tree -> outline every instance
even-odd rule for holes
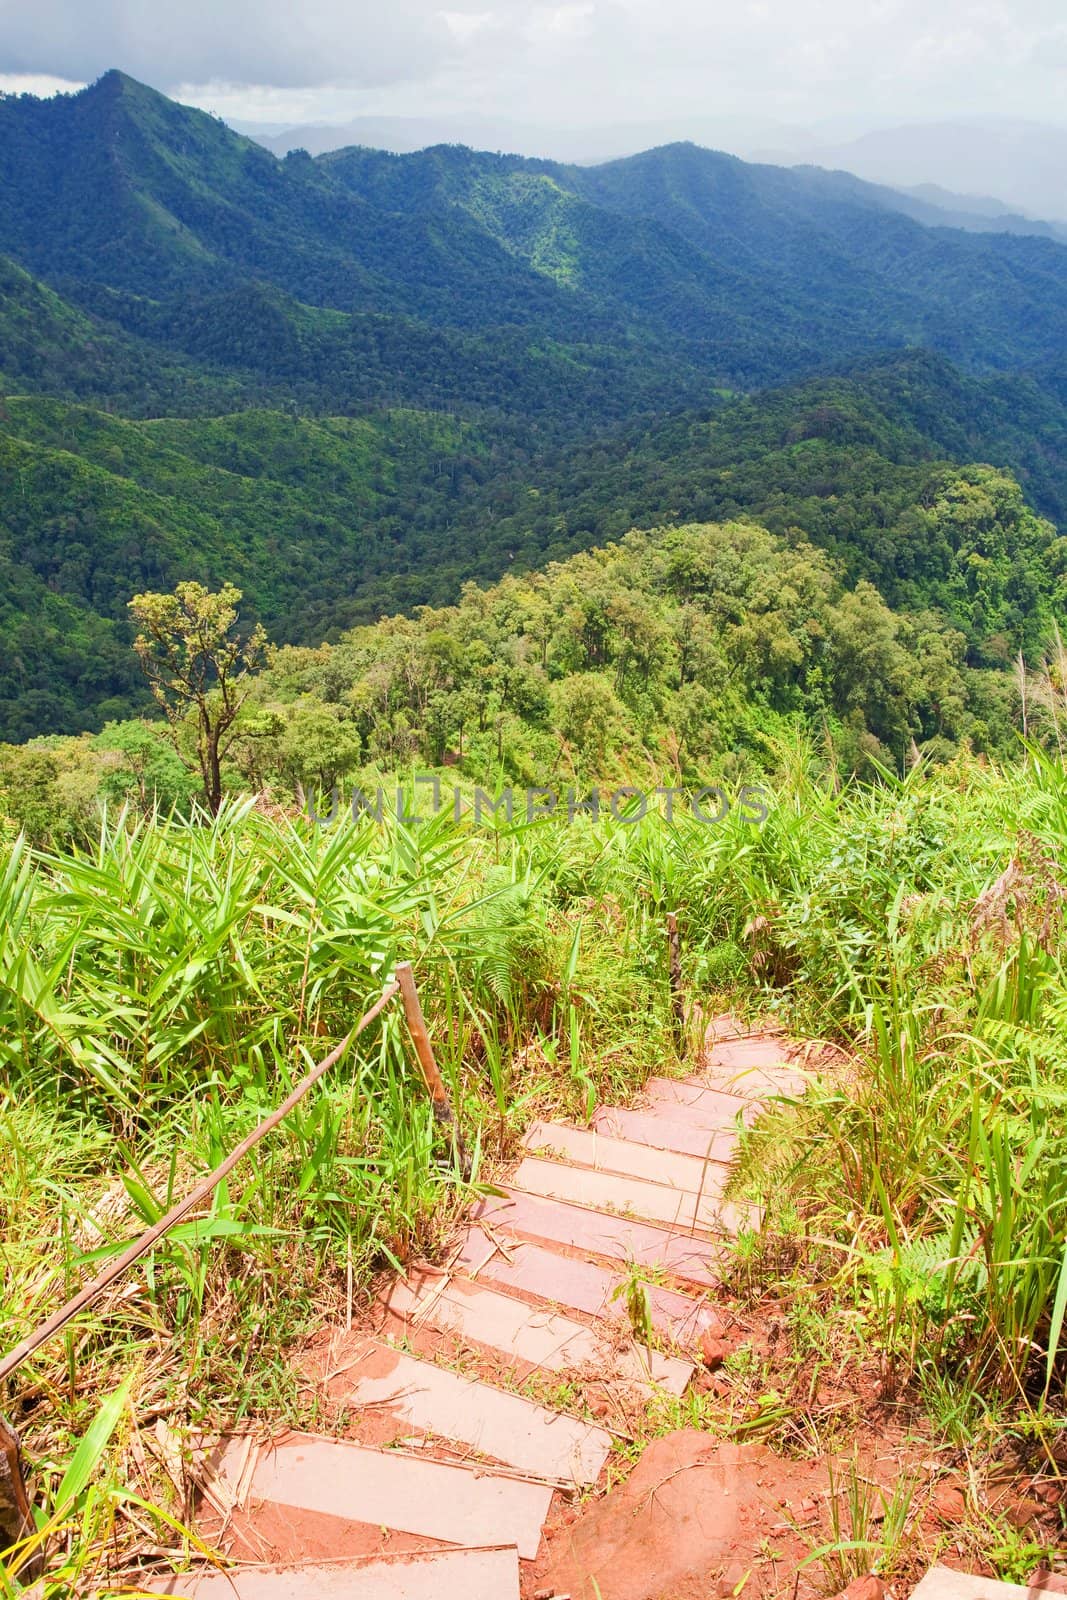
[[[276,758],[281,770],[295,786],[302,803],[306,788],[316,785],[325,792],[357,766],[361,751],[360,736],[353,724],[342,720],[338,708],[312,703],[293,707],[277,745]]]
[[[140,630],[133,644],[152,691],[167,719],[175,749],[190,768],[199,772],[205,805],[212,815],[218,814],[222,797],[221,762],[234,736],[237,717],[251,687],[250,673],[263,661],[267,635],[258,624],[246,638],[236,629],[241,591],[229,584],[213,594],[197,582],[182,582],[172,594],[146,593],[135,596],[128,606]],[[191,726],[195,737],[195,756],[190,756],[181,732]]]
[[[99,793],[104,800],[121,805],[132,802],[145,814],[157,806],[166,811],[178,805],[187,805],[195,793],[196,779],[179,757],[158,726],[137,720],[109,722],[93,741],[93,750],[103,753],[109,761],[99,780]]]

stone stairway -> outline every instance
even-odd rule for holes
[[[215,1462],[203,1534],[240,1564],[224,1572],[174,1578],[167,1592],[208,1600],[302,1600],[306,1596],[519,1600],[521,1564],[534,1560],[554,1498],[596,1485],[615,1444],[631,1432],[636,1412],[657,1395],[682,1396],[693,1376],[701,1335],[715,1323],[709,1296],[722,1243],[741,1226],[759,1221],[722,1198],[740,1129],[771,1096],[803,1092],[806,1077],[778,1038],[740,1034],[720,1022],[703,1071],[684,1080],[652,1078],[634,1108],[601,1107],[589,1128],[537,1121],[526,1133],[524,1155],[506,1185],[476,1206],[445,1268],[416,1268],[387,1287],[374,1333],[337,1330],[319,1376],[325,1393],[353,1420],[359,1440],[291,1434],[263,1443],[247,1436],[229,1440]],[[654,1349],[636,1339],[627,1294],[636,1297],[656,1337]]]

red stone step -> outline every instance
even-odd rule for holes
[[[628,1323],[628,1314],[623,1289],[626,1275],[578,1258],[563,1256],[540,1245],[513,1239],[506,1245],[507,1255],[476,1225],[468,1230],[457,1264],[474,1277],[537,1296],[541,1299],[595,1316]],[[650,1281],[646,1285],[652,1324],[657,1333],[683,1348],[692,1346],[717,1319],[705,1300],[690,1297]]]
[[[684,1108],[684,1120],[709,1131],[723,1131],[735,1126],[739,1112],[746,1126],[756,1121],[764,1108],[761,1102],[754,1098],[747,1100],[741,1096],[694,1081],[651,1077],[646,1082],[643,1093],[652,1114],[658,1114],[661,1109],[673,1118]]]
[[[683,1191],[659,1184],[530,1156],[523,1160],[511,1179],[515,1188],[542,1197],[608,1211],[667,1226],[671,1230],[731,1235],[750,1223],[751,1208],[742,1208],[722,1199],[712,1179],[703,1193]]]
[[[594,1170],[664,1186],[691,1194],[718,1195],[728,1177],[723,1164],[697,1156],[609,1135],[595,1129],[584,1129],[561,1123],[534,1122],[524,1137],[524,1146],[533,1153],[585,1166]]]
[[[912,1592],[912,1600],[1032,1600],[1051,1591],[1035,1586],[1030,1586],[981,1577],[938,1565],[929,1570]]]
[[[704,1086],[723,1089],[743,1097],[772,1096],[800,1097],[806,1092],[811,1077],[794,1063],[782,1045],[774,1039],[759,1036],[716,1045],[710,1052],[706,1069],[699,1077]]]
[[[503,1233],[541,1243],[558,1244],[593,1256],[662,1269],[667,1275],[702,1286],[715,1287],[720,1279],[714,1267],[720,1251],[711,1239],[677,1233],[649,1224],[523,1193],[506,1187],[499,1197],[488,1197],[475,1208],[474,1219],[485,1221]]]
[[[550,1485],[510,1476],[484,1467],[472,1468],[391,1450],[384,1451],[313,1435],[291,1434],[260,1449],[248,1487],[247,1498],[297,1510],[303,1510],[468,1547],[484,1547],[493,1542],[514,1544],[523,1559],[534,1559],[553,1492]],[[245,1472],[245,1441],[235,1438],[224,1448],[218,1472],[234,1489]]]
[[[692,1363],[629,1343],[621,1348],[611,1348],[607,1330],[592,1329],[545,1307],[535,1306],[461,1277],[445,1279],[413,1275],[411,1281],[399,1281],[390,1289],[386,1302],[389,1311],[414,1325],[426,1325],[442,1332],[451,1332],[532,1369],[561,1372],[576,1368],[599,1371],[602,1377],[631,1383],[651,1393],[658,1387],[678,1396],[683,1393],[694,1373]]]
[[[325,1565],[263,1566],[250,1565],[179,1575],[163,1583],[153,1578],[147,1585],[147,1592],[184,1597],[188,1600],[520,1600],[518,1554],[513,1546],[474,1550],[447,1550]]]
[[[646,1145],[659,1150],[669,1150],[724,1164],[732,1162],[739,1140],[736,1130],[716,1126],[710,1129],[684,1117],[684,1113],[680,1108],[675,1115],[668,1115],[666,1106],[662,1112],[605,1107],[594,1113],[594,1124],[598,1132],[612,1137]]]
[[[482,1454],[531,1476],[580,1486],[595,1483],[612,1447],[611,1435],[605,1430],[382,1344],[369,1340],[346,1372],[347,1401],[353,1406],[383,1408],[421,1432],[473,1447]]]

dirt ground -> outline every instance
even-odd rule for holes
[[[688,1398],[668,1413],[649,1413],[644,1395],[606,1393],[594,1374],[574,1374],[567,1410],[578,1410],[617,1433],[618,1444],[593,1491],[555,1494],[537,1561],[522,1564],[523,1600],[771,1600],[801,1600],[838,1592],[867,1569],[861,1552],[827,1563],[817,1553],[853,1534],[847,1505],[850,1483],[863,1497],[867,1539],[893,1546],[884,1574],[890,1600],[902,1600],[933,1562],[993,1577],[981,1554],[1007,1528],[1018,1561],[1059,1550],[1067,1567],[1067,1476],[1051,1462],[978,1467],[938,1439],[911,1396],[897,1393],[872,1359],[797,1358],[785,1305],[721,1287],[711,1297],[717,1324],[687,1355],[699,1364]],[[455,1443],[418,1435],[386,1406],[352,1407],[346,1377],[375,1334],[406,1338],[410,1350],[552,1406],[559,1375],[518,1368],[499,1353],[423,1328],[413,1331],[374,1304],[353,1326],[322,1329],[295,1362],[319,1432],[373,1446],[404,1445],[450,1461],[484,1461]],[[233,1514],[223,1542],[235,1558],[260,1561],[355,1556],[433,1548],[432,1543],[364,1524],[268,1508]],[[896,1500],[907,1505],[901,1534],[889,1538]],[[853,1600],[881,1600],[874,1584]],[[674,1286],[699,1295],[691,1283]]]
[[[523,1600],[712,1600],[816,1597],[844,1587],[813,1553],[833,1542],[831,1481],[843,1502],[850,1468],[869,1488],[876,1537],[886,1503],[903,1481],[910,1501],[908,1528],[887,1578],[890,1600],[902,1600],[933,1561],[993,1576],[978,1554],[975,1526],[992,1513],[1019,1530],[1019,1546],[1056,1550],[1062,1543],[1064,1483],[1050,1470],[1035,1479],[1009,1468],[976,1484],[955,1452],[935,1444],[908,1398],[887,1393],[874,1371],[849,1371],[834,1382],[823,1380],[809,1395],[810,1436],[800,1424],[773,1427],[761,1438],[743,1442],[755,1392],[797,1396],[805,1384],[774,1309],[721,1304],[720,1338],[709,1340],[712,1370],[702,1366],[693,1384],[709,1423],[622,1439],[593,1492],[555,1495],[537,1561],[523,1564]],[[472,1461],[472,1454],[437,1439],[418,1437],[385,1407],[346,1407],[345,1371],[382,1322],[377,1312],[349,1332],[322,1333],[301,1353],[300,1370],[321,1411],[321,1431],[373,1445],[428,1449],[439,1459]],[[369,1555],[432,1548],[432,1543],[360,1523],[266,1507],[232,1515],[224,1541],[234,1558],[260,1561]],[[465,1349],[463,1371],[491,1382],[505,1381],[498,1362]],[[415,1345],[448,1360],[449,1339],[422,1332]],[[750,1350],[759,1380],[729,1361],[731,1350]],[[836,1448],[818,1449],[819,1437],[837,1439]],[[731,1417],[735,1436],[724,1436]]]

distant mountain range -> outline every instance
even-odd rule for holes
[[[1067,223],[1067,126],[1008,119],[975,119],[898,126],[869,132],[857,138],[831,141],[817,136],[802,140],[767,141],[751,152],[760,160],[793,162],[799,158],[819,166],[845,169],[871,181],[906,188],[929,183],[963,197],[994,195],[1011,211],[1059,223]]]
[[[757,166],[691,145],[674,145],[592,168],[442,147],[402,157],[360,149],[280,160],[204,113],[182,107],[116,71],[76,96],[0,101],[0,249],[77,310],[169,354],[259,375],[339,403],[381,398],[383,374],[395,397],[437,403],[485,394],[498,360],[513,361],[516,340],[537,352],[517,389],[499,386],[498,400],[522,413],[530,406],[526,382],[564,383],[572,413],[575,390],[617,389],[620,365],[635,377],[629,403],[646,406],[652,392],[772,382],[894,347],[925,344],[978,371],[1043,363],[1067,352],[1067,251],[1049,239],[943,229],[955,214],[842,174]]]
[[[458,144],[486,151],[517,154],[565,163],[592,164],[621,158],[665,144],[690,142],[739,153],[790,138],[788,127],[762,119],[675,119],[569,127],[552,127],[481,115],[450,114],[431,116],[359,116],[335,123],[270,124],[236,120],[230,125],[281,157],[298,147],[316,156],[349,146],[378,148],[391,153],[413,153],[440,144]]]
[[[361,147],[279,158],[251,139],[114,71],[76,96],[0,98],[0,621],[9,654],[0,674],[0,729],[88,728],[141,702],[124,627],[130,592],[188,576],[239,581],[276,638],[308,640],[392,606],[447,600],[463,582],[626,530],[630,510],[670,518],[733,503],[720,483],[708,499],[699,447],[708,418],[737,405],[723,436],[754,485],[761,469],[743,454],[749,415],[735,394],[834,374],[857,395],[777,401],[758,414],[759,452],[775,447],[777,483],[801,465],[792,445],[843,435],[846,456],[870,429],[860,416],[883,381],[893,383],[884,454],[898,431],[932,459],[945,442],[1021,471],[1040,506],[1060,515],[1067,430],[1067,246],[985,201],[962,210],[952,195],[898,192],[843,172],[759,165],[683,142],[591,167],[443,145],[401,156]],[[832,499],[842,468],[822,475],[808,450],[802,468]],[[638,490],[625,486],[634,450],[642,461]],[[576,491],[595,482],[595,518]],[[659,458],[684,440],[680,466]],[[841,546],[864,542],[863,518]]]
[[[747,160],[791,167],[804,165],[844,171],[973,218],[999,219],[1012,231],[1031,231],[1020,224],[1045,222],[1067,237],[1067,127],[1007,119],[974,119],[899,125],[846,137],[821,129],[806,129],[736,118],[674,120],[574,129],[549,128],[478,117],[363,117],[336,124],[274,125],[234,124],[280,156],[299,146],[315,156],[355,144],[405,154],[446,142],[570,163],[591,164],[618,159],[662,144],[688,142],[733,153]]]

